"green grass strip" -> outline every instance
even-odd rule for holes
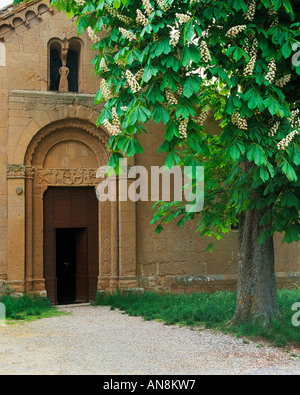
[[[129,292],[117,292],[113,294],[108,293],[106,294],[99,293],[94,305],[111,306],[112,309],[119,309],[131,316],[140,316],[147,320],[158,320],[163,322],[167,325],[184,325],[192,327],[205,327],[211,329],[218,329],[225,333],[229,333],[234,334],[238,337],[245,337],[256,340],[263,339],[270,341],[271,344],[279,347],[283,347],[287,345],[293,345],[300,348],[300,326],[296,327],[292,325],[292,318],[296,311],[291,311],[294,303],[300,302],[300,287],[281,290],[278,291],[278,299],[280,310],[283,316],[282,321],[275,322],[267,329],[257,324],[248,323],[238,327],[228,327],[227,323],[234,315],[236,304],[236,292],[227,291],[212,293],[195,293],[190,295],[169,293],[163,294],[159,294],[152,292],[139,293]]]

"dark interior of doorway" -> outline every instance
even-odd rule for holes
[[[56,229],[56,264],[57,286],[57,300],[58,304],[76,304],[76,287],[77,265],[77,245],[78,235],[83,229],[74,229]]]

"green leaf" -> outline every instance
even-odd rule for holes
[[[272,96],[271,96],[264,100],[264,104],[268,109],[270,113],[272,116],[276,115],[278,111],[280,108],[278,101]]]
[[[178,132],[178,127],[175,122],[176,121],[172,121],[168,123],[166,127],[166,132],[165,137],[168,142],[171,142],[174,138],[175,137],[180,137],[179,130]]]
[[[161,105],[159,104],[155,106],[152,112],[152,118],[157,125],[159,122],[163,122],[163,124],[167,124],[169,122],[170,118],[168,111]]]
[[[262,166],[260,169],[260,177],[263,182],[266,182],[270,177],[269,173],[266,166]]]
[[[256,109],[257,107],[261,109],[263,105],[263,100],[259,92],[254,89],[252,89],[251,92],[251,94],[248,100],[248,107],[252,110]]]
[[[247,153],[247,157],[249,161],[254,161],[257,166],[261,166],[267,162],[265,156],[264,150],[258,145],[256,144],[252,144],[249,149]]]
[[[298,208],[300,204],[299,200],[295,194],[289,190],[287,190],[282,193],[281,202],[281,207],[286,206],[290,208],[291,207],[296,207],[298,210]]]
[[[290,181],[297,181],[298,178],[294,169],[292,165],[286,161],[281,165],[282,171],[287,177]]]
[[[193,76],[189,76],[191,77],[188,77],[184,85],[183,91],[183,95],[188,98],[190,98],[193,94],[198,92],[200,88],[200,84]]]
[[[287,230],[284,238],[284,242],[290,243],[294,242],[298,242],[300,239],[300,229],[299,225],[291,225]]]
[[[155,67],[151,65],[146,65],[144,70],[143,77],[143,81],[148,82],[149,82],[152,77],[152,76],[156,76],[158,74],[159,70]]]
[[[233,57],[236,62],[238,62],[240,60],[244,53],[242,49],[240,48],[236,48],[233,54]]]
[[[201,58],[201,54],[200,49],[195,45],[193,44],[188,47],[188,53],[190,60],[191,60],[197,64],[199,63]]]
[[[229,149],[229,154],[231,158],[235,161],[239,159],[243,153],[243,149],[241,149],[241,146],[236,142],[232,144]]]
[[[191,18],[185,26],[184,31],[184,37],[185,43],[188,42],[190,42],[195,35],[194,22],[193,18]]]
[[[171,152],[168,156],[164,165],[170,169],[175,166],[176,166],[180,163],[180,159],[177,154],[176,154],[173,152]]]

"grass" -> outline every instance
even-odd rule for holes
[[[4,304],[6,311],[6,322],[11,323],[17,321],[31,321],[43,318],[48,318],[62,315],[63,313],[58,311],[55,307],[51,306],[50,301],[46,298],[42,297],[35,293],[27,293],[22,296],[14,296],[12,291],[8,288],[5,293],[0,297],[0,302]]]
[[[300,347],[300,327],[294,327],[292,324],[292,317],[295,313],[292,309],[293,304],[300,301],[300,287],[278,290],[278,299],[280,310],[283,316],[283,321],[274,322],[268,329],[264,328],[258,324],[253,324],[249,323],[235,328],[227,326],[228,321],[233,317],[236,305],[236,293],[229,291],[217,292],[213,294],[207,293],[195,293],[191,295],[166,293],[168,294],[157,294],[153,292],[138,293],[126,292],[118,292],[114,294],[99,294],[93,304],[100,305],[111,306],[111,309],[119,309],[132,316],[140,316],[147,320],[157,320],[163,322],[167,325],[183,325],[191,327],[204,327],[215,330],[220,330],[225,333],[233,334],[239,338],[243,337],[254,340],[267,340],[273,345],[279,347],[283,347],[288,345],[293,346]]]

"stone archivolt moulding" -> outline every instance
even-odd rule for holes
[[[58,169],[44,168],[39,165],[33,165],[32,162],[33,158],[41,143],[49,136],[58,131],[62,131],[66,128],[73,128],[86,133],[86,139],[89,136],[96,139],[102,146],[104,151],[108,144],[109,137],[103,130],[88,122],[76,119],[68,119],[66,120],[58,121],[43,128],[32,140],[27,151],[25,161],[25,165],[21,164],[9,164],[6,168],[6,179],[30,179],[34,178],[36,186],[95,186],[100,182],[96,177],[97,169],[89,169],[85,168],[81,169]],[[105,152],[107,162],[112,152]],[[60,135],[56,134],[59,138],[60,141]]]
[[[25,164],[32,163],[33,158],[36,151],[43,140],[48,136],[54,132],[66,128],[72,128],[81,130],[85,132],[89,135],[96,138],[102,145],[105,149],[107,147],[109,140],[109,136],[102,129],[98,129],[95,125],[83,120],[75,119],[64,119],[66,120],[56,121],[51,124],[46,126],[33,138],[29,147],[28,148],[25,159]],[[108,160],[111,153],[111,151],[107,152]]]

